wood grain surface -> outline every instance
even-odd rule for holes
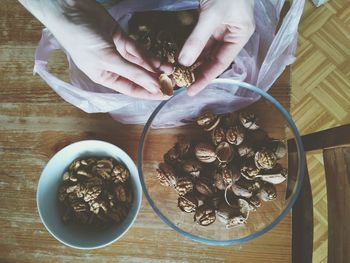
[[[57,95],[37,76],[32,75],[34,51],[41,34],[42,25],[14,0],[2,0],[0,8],[0,159],[0,225],[1,229],[0,242],[0,262],[110,262],[273,262],[291,262],[291,219],[290,214],[270,232],[245,244],[233,246],[210,246],[196,243],[178,234],[162,222],[155,214],[144,198],[140,212],[135,223],[122,239],[105,248],[94,250],[81,251],[64,246],[50,235],[41,222],[36,207],[35,193],[40,173],[47,162],[59,149],[73,142],[84,139],[101,139],[120,146],[136,161],[136,151],[142,126],[126,126],[113,121],[108,114],[87,114],[65,102]],[[286,71],[270,92],[289,109],[290,88],[289,71]],[[50,69],[63,79],[67,79],[67,66],[63,55],[57,53],[52,56]]]

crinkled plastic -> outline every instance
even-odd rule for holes
[[[247,82],[267,91],[283,71],[286,66],[294,62],[296,49],[298,24],[304,7],[304,0],[294,0],[277,33],[276,28],[279,21],[279,15],[285,0],[260,0],[255,2],[255,8],[254,12],[256,24],[256,29],[250,40],[236,58],[232,67],[223,73],[220,77],[234,79]],[[84,73],[80,71],[67,54],[71,83],[67,83],[57,78],[47,70],[47,63],[50,52],[56,49],[62,49],[56,39],[48,30],[44,29],[35,54],[35,61],[34,72],[40,75],[52,89],[60,95],[63,99],[88,113],[101,112],[108,112],[118,121],[128,124],[144,124],[160,102],[132,98],[118,93],[91,81]],[[237,87],[211,84],[193,98],[187,96],[185,92],[180,93],[163,108],[161,116],[157,118],[154,127],[169,127],[182,125],[196,116],[204,105],[210,105],[216,112],[221,113],[250,104],[258,98]],[[198,8],[200,2],[191,0],[184,1],[164,0],[126,0],[108,9],[109,12],[127,32],[127,24],[133,13],[137,11],[158,10],[174,11]],[[221,92],[217,92],[219,88]]]

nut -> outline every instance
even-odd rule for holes
[[[189,87],[195,80],[195,76],[193,71],[199,66],[201,65],[201,62],[196,62],[196,63],[189,67],[187,67],[177,64],[179,65],[176,65],[174,70],[171,76],[174,80],[177,86],[182,87]]]
[[[180,196],[178,199],[178,206],[183,212],[190,213],[195,212],[198,205],[198,201],[194,195],[193,193],[188,193],[183,196]]]
[[[191,143],[187,138],[183,136],[179,136],[178,139],[178,143],[177,141],[176,147],[178,151],[180,158],[185,158],[191,151]]]
[[[230,144],[239,145],[243,142],[245,138],[245,135],[244,131],[240,126],[236,125],[237,126],[232,126],[227,129],[226,134],[226,139]]]
[[[178,193],[181,197],[182,196],[188,193],[193,190],[194,185],[191,179],[187,177],[180,177],[179,179],[178,177],[177,183],[175,189]]]
[[[112,173],[112,177],[114,182],[116,183],[120,182],[124,182],[129,178],[130,174],[130,172],[122,164],[118,164],[113,168]]]
[[[252,147],[251,143],[245,142],[243,142],[243,143],[239,145],[237,149],[239,156],[247,158],[253,157],[255,154],[254,148]]]
[[[225,141],[226,137],[226,133],[224,128],[219,126],[218,126],[214,128],[211,133],[211,136],[213,144],[216,146]]]
[[[165,163],[161,163],[160,165],[159,163],[159,167],[157,170],[157,177],[162,185],[164,186],[168,186],[175,187],[177,182],[176,174],[175,173],[171,166]]]
[[[216,169],[214,172],[213,179],[214,177],[214,184],[216,188],[220,190],[224,190],[226,189],[226,185],[223,178],[223,173],[222,175],[221,169]]]
[[[205,196],[212,196],[214,193],[214,188],[212,184],[209,180],[210,179],[205,178],[201,178],[195,183],[195,187],[197,191],[201,194]]]
[[[257,118],[254,113],[245,112],[241,112],[240,114],[239,112],[239,119],[242,125],[246,128],[252,130],[256,130],[260,127],[258,123],[256,122],[258,122]]]
[[[247,188],[240,185],[236,183],[234,184],[232,184],[231,189],[233,193],[237,196],[239,196],[249,198],[253,195],[253,192],[247,189]]]
[[[180,160],[180,154],[177,148],[177,147],[173,146],[164,156],[164,161],[169,164],[172,165],[176,165]]]
[[[259,173],[256,177],[261,179],[263,181],[273,184],[279,184],[285,181],[287,177],[288,171],[279,164],[277,164],[273,169],[269,170],[264,170]]]
[[[174,73],[173,71],[172,76],[177,86],[182,87],[188,87],[195,81],[195,77],[193,72],[191,69],[191,67],[186,67],[179,65],[178,64],[175,68]]]
[[[199,143],[195,148],[195,154],[198,160],[204,163],[211,163],[215,161],[216,159],[216,155],[214,147],[208,144],[203,143]]]
[[[199,161],[192,159],[193,160],[188,160],[183,163],[183,170],[187,173],[194,177],[196,177],[198,178],[202,169],[202,165]]]
[[[199,225],[203,226],[207,226],[213,223],[216,219],[215,210],[212,208],[206,205],[200,205],[196,210],[194,217],[194,221],[198,223]]]
[[[277,158],[275,154],[270,150],[266,149],[263,149],[257,152],[256,153],[254,158],[256,167],[257,167],[260,169],[272,169],[276,164]]]
[[[287,151],[285,143],[284,143],[280,140],[272,140],[268,142],[267,148],[269,149],[276,155],[277,159],[281,159],[285,156]]]
[[[247,200],[250,205],[254,208],[256,209],[260,207],[261,207],[261,202],[260,198],[256,195],[254,195],[248,199]]]
[[[223,142],[219,144],[216,149],[216,157],[220,163],[228,163],[233,160],[234,154],[233,150],[230,144],[226,142]]]
[[[277,193],[276,189],[274,185],[266,182],[265,181],[262,185],[262,187],[260,193],[258,194],[261,200],[266,201],[271,201],[277,198]]]
[[[161,91],[164,95],[171,96],[173,95],[173,84],[171,78],[167,75],[163,73],[164,74],[160,74],[159,78],[159,82],[161,89]]]
[[[253,158],[249,158],[249,159],[244,160],[241,167],[240,171],[242,176],[247,179],[250,180],[252,180],[256,178],[256,177],[259,173],[260,169],[257,167]]]
[[[64,174],[62,178],[62,183],[59,188],[58,193],[58,199],[62,207],[62,219],[64,223],[72,223],[92,225],[98,227],[106,227],[114,222],[114,218],[107,216],[110,212],[110,208],[125,204],[125,216],[119,217],[118,222],[123,220],[128,212],[132,201],[132,194],[129,183],[129,171],[122,165],[112,158],[100,158],[90,157],[88,158],[78,159],[72,162],[68,169]],[[114,185],[118,182],[117,186]]]
[[[207,111],[206,111],[200,115],[197,120],[197,124],[201,127],[206,131],[210,131],[217,127],[220,121],[220,117],[219,117],[211,112]]]

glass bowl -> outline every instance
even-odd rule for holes
[[[301,139],[296,126],[287,110],[274,98],[264,91],[247,83],[228,79],[217,79],[199,95],[200,100],[195,97],[188,97],[184,89],[177,90],[172,98],[161,103],[152,114],[146,124],[142,133],[138,151],[138,168],[143,191],[149,203],[158,216],[168,225],[182,235],[196,241],[212,245],[226,245],[243,243],[262,235],[270,230],[280,222],[289,212],[297,198],[303,181],[305,165],[305,158]],[[241,110],[254,112],[260,120],[261,127],[271,138],[283,140],[288,149],[288,145],[296,149],[292,159],[297,159],[297,166],[291,162],[291,154],[287,154],[277,162],[288,169],[287,180],[280,184],[276,185],[277,197],[274,201],[263,202],[260,208],[250,213],[246,225],[227,229],[219,220],[208,226],[202,226],[194,222],[194,214],[182,212],[177,206],[178,195],[174,188],[162,186],[158,180],[156,171],[159,164],[163,162],[163,156],[176,142],[179,134],[197,142],[204,140],[209,136],[196,123],[196,117],[205,110],[220,114]],[[189,117],[181,119],[183,125],[177,127],[167,126],[166,120],[178,111],[181,111],[181,107],[174,107],[174,103],[178,103],[181,95],[181,101],[191,100],[195,102],[190,110],[186,108]],[[233,103],[220,103],[219,97],[227,98]],[[159,123],[164,123],[163,128],[159,128]]]

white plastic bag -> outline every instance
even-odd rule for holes
[[[304,0],[293,0],[289,12],[284,18],[279,30],[275,34],[280,12],[284,4],[284,0],[260,0],[255,2],[255,8],[254,12],[256,24],[256,30],[249,41],[236,58],[234,65],[219,77],[229,78],[247,82],[266,90],[268,90],[283,71],[286,66],[294,62],[297,39],[297,29],[304,5]],[[91,81],[84,73],[80,71],[67,54],[71,83],[66,83],[49,73],[46,66],[50,52],[56,49],[62,49],[56,39],[48,30],[44,29],[35,54],[35,61],[34,72],[40,75],[52,89],[56,91],[63,99],[88,113],[99,112],[108,112],[118,121],[129,124],[144,124],[160,102],[132,98],[113,91]],[[237,108],[257,100],[247,93],[231,86],[226,86],[209,85],[196,96],[194,100],[183,92],[170,101],[162,111],[162,118],[157,118],[154,127],[165,127],[181,125],[195,117],[200,109],[199,105],[215,105],[216,112],[226,112],[233,104]],[[126,31],[128,21],[135,11],[162,10],[170,11],[192,9],[198,8],[198,1],[150,0],[143,1],[135,0],[126,0],[108,9],[109,12]],[[218,88],[222,92],[217,92]]]

